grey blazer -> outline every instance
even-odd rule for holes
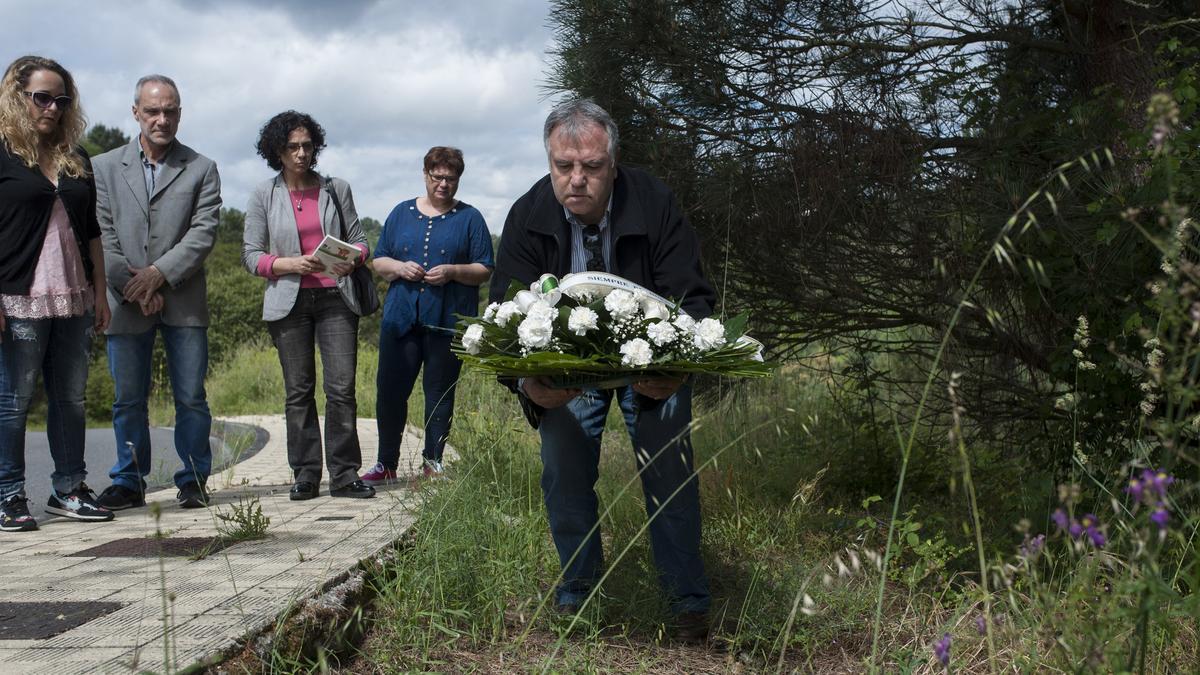
[[[290,257],[313,253],[309,251],[301,251],[298,228],[292,204],[282,174],[257,184],[246,208],[242,261],[245,268],[252,274],[256,274],[259,261],[263,255],[270,254],[282,257]],[[325,177],[320,177],[322,188],[317,199],[323,232],[353,244],[367,244],[354,204],[350,188],[346,181],[331,177],[332,186],[341,204],[345,222],[345,232],[341,230],[336,209],[325,188]],[[268,280],[263,303],[263,320],[270,321],[286,318],[294,305],[300,288],[301,275],[291,274]],[[352,288],[350,276],[338,278],[337,287],[348,308],[356,314],[362,314]]]
[[[221,204],[219,176],[215,162],[177,141],[159,164],[153,195],[147,195],[138,137],[128,144],[93,158],[97,198],[97,214],[101,230],[108,286],[107,295],[113,315],[106,334],[144,333],[160,322],[173,326],[207,326],[209,322],[204,262],[215,244]],[[165,306],[159,314],[144,317],[137,303],[125,302],[121,291],[132,276],[128,267],[145,267],[154,264],[167,280],[161,288]]]

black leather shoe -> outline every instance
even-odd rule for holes
[[[145,506],[144,494],[119,485],[114,484],[105,489],[96,500],[99,504],[110,511],[114,511]]]
[[[367,485],[361,480],[354,480],[356,481],[342,487],[330,490],[330,496],[334,497],[357,498],[362,499],[375,497],[375,489]]]
[[[289,496],[290,500],[295,501],[307,500],[312,499],[318,496],[318,489],[315,484],[307,481],[297,481],[290,490]]]
[[[707,640],[709,632],[709,618],[706,612],[686,611],[675,616],[671,629],[671,637],[676,641],[691,644],[703,643]]]
[[[210,497],[205,488],[205,487],[195,482],[185,484],[177,493],[177,499],[178,503],[181,508],[204,508],[208,506]]]

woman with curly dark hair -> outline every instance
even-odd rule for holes
[[[10,64],[0,82],[0,241],[4,242],[0,256],[0,531],[34,531],[38,527],[27,506],[24,452],[27,414],[39,370],[42,374],[48,400],[48,439],[55,467],[47,512],[83,521],[112,521],[112,512],[100,506],[85,482],[84,440],[85,430],[84,397],[92,332],[105,329],[109,320],[100,229],[96,214],[96,193],[87,156],[78,146],[86,125],[71,74],[55,61],[37,56],[24,56]]]
[[[278,353],[284,378],[288,458],[295,480],[289,496],[293,501],[316,498],[322,474],[322,437],[316,409],[314,344],[320,348],[326,399],[324,447],[331,496],[358,498],[374,497],[374,489],[360,481],[361,451],[356,428],[357,416],[355,385],[359,307],[349,273],[366,261],[369,251],[348,184],[341,179],[322,176],[313,169],[325,144],[324,130],[310,115],[289,110],[274,116],[261,129],[256,150],[278,174],[257,185],[246,210],[242,261],[247,270],[268,280],[262,312]],[[358,247],[361,253],[351,261],[326,266],[314,252],[327,234]]]

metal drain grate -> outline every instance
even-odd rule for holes
[[[0,640],[36,640],[49,638],[120,609],[124,604],[115,602],[88,601],[90,602],[0,602]]]
[[[210,554],[225,548],[235,543],[218,537],[187,537],[169,538],[144,537],[118,539],[104,544],[69,554],[68,557],[152,557],[167,556],[190,557]]]

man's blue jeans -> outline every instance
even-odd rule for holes
[[[90,314],[78,317],[27,320],[7,317],[5,330],[0,335],[0,500],[25,493],[25,438],[28,407],[35,389],[38,372],[42,373],[48,401],[47,430],[49,446],[55,468],[51,477],[54,490],[64,494],[74,490],[86,477],[84,457],[85,416],[84,399],[94,317]]]
[[[540,424],[543,470],[541,484],[552,534],[564,574],[556,593],[558,604],[581,604],[602,574],[603,556],[598,521],[598,499],[593,488],[598,477],[601,439],[611,400],[617,397],[633,445],[650,523],[650,541],[661,584],[674,612],[707,611],[711,599],[700,553],[700,513],[698,481],[693,472],[693,453],[688,429],[691,421],[691,390],[688,384],[650,411],[638,411],[632,387],[611,390],[587,390],[564,406],[546,411]]]
[[[174,441],[182,466],[173,476],[177,488],[192,483],[205,484],[210,474],[212,458],[209,440],[212,419],[206,399],[204,383],[208,362],[207,328],[203,327],[160,325],[142,333],[109,335],[107,341],[109,364],[115,387],[113,421],[118,457],[109,474],[113,483],[135,491],[145,491],[145,477],[151,470],[148,402],[151,386],[153,348],[156,332],[162,333],[175,407]]]
[[[384,324],[380,335],[376,409],[379,438],[378,461],[391,471],[398,468],[400,447],[407,421],[408,401],[419,372],[424,364],[423,385],[425,405],[423,458],[441,462],[451,425],[456,386],[463,363],[450,351],[453,334],[416,325],[402,335]]]

